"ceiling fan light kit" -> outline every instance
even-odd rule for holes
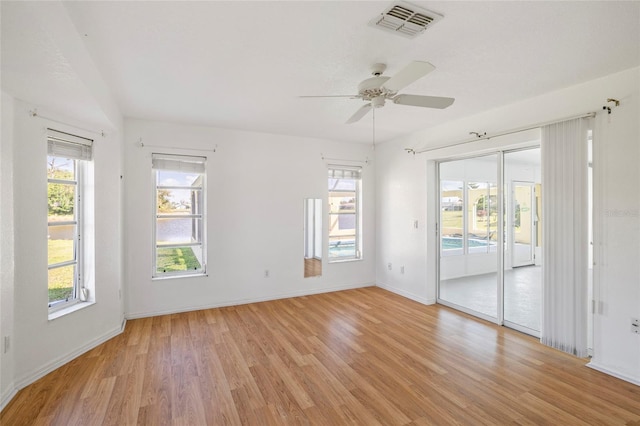
[[[375,97],[371,101],[371,106],[374,108],[379,108],[384,106],[385,104],[385,96],[381,96],[383,95]]]

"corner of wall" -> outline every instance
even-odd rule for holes
[[[3,238],[0,242],[3,260],[2,303],[2,334],[9,325],[5,326],[5,317],[11,311],[11,368],[5,368],[6,356],[2,356],[2,385],[0,389],[3,404],[8,403],[16,391],[94,347],[122,332],[124,312],[121,296],[122,282],[122,187],[121,180],[123,141],[121,129],[115,128],[103,133],[100,127],[91,132],[86,124],[39,106],[37,118],[27,114],[35,106],[20,100],[12,100],[15,113],[11,119],[6,119],[5,100],[3,95],[2,128],[2,195],[1,222]],[[38,191],[46,191],[46,182],[39,179],[45,175],[40,162],[32,160],[34,156],[46,156],[46,138],[44,130],[47,126],[94,139],[95,203],[95,276],[97,304],[50,321],[47,317],[47,309],[42,297],[33,297],[46,282],[46,269],[29,267],[30,262],[46,265],[46,245],[41,244],[46,237],[46,208],[42,211],[40,202],[30,194],[17,190],[19,182]],[[6,243],[5,228],[16,238],[11,251],[15,266],[10,285],[13,289],[9,297],[5,298],[4,247]],[[13,182],[5,180],[5,149],[12,149]],[[4,215],[6,207],[14,213],[15,221],[8,222]],[[6,128],[12,128],[12,140],[8,143],[5,139]],[[75,332],[68,333],[71,326]]]
[[[0,241],[0,412],[13,397],[17,391],[15,387],[14,338],[14,246],[13,179],[13,145],[14,99],[2,91],[0,108],[2,128],[0,138],[0,200],[0,233],[2,237]],[[5,338],[9,339],[5,343]],[[8,344],[8,349],[4,346]]]

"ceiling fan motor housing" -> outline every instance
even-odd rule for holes
[[[376,76],[365,80],[360,83],[358,87],[358,94],[365,100],[370,101],[378,97],[389,98],[396,95],[397,91],[390,91],[383,87],[384,83],[391,77],[385,76]]]
[[[373,76],[361,82],[358,86],[358,95],[349,95],[327,96],[331,97],[346,97],[360,99],[368,102],[359,109],[347,120],[346,124],[355,123],[364,117],[368,112],[384,106],[387,99],[391,100],[396,104],[419,107],[443,109],[448,107],[454,102],[454,98],[404,94],[398,95],[401,90],[435,70],[435,66],[425,61],[413,61],[391,77],[381,75],[386,69],[386,64],[378,63],[374,64],[371,68]]]

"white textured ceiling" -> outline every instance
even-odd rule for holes
[[[437,67],[433,73],[404,89],[403,93],[455,97],[457,102],[444,111],[389,104],[376,112],[376,140],[388,140],[418,130],[640,65],[640,2],[539,2],[412,2],[445,16],[418,38],[410,40],[369,27],[366,23],[392,2],[293,1],[221,2],[75,2],[64,3],[64,10],[71,19],[80,38],[125,117],[130,117],[357,142],[372,141],[371,113],[358,124],[343,124],[363,103],[356,99],[299,99],[298,95],[353,94],[361,80],[369,77],[369,66],[377,61],[388,64],[386,75],[392,75],[412,60],[427,60]],[[13,53],[30,44],[25,39],[47,36],[33,32],[22,34],[30,24],[28,16],[12,16],[19,7],[6,8],[3,1],[2,55],[3,90],[27,99],[38,86],[26,81],[45,71],[29,69],[34,64]],[[71,89],[70,99],[85,96]],[[35,98],[47,106],[42,93]]]

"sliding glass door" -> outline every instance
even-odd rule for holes
[[[508,207],[511,211],[507,219],[511,221],[509,229],[511,231],[512,267],[519,267],[528,266],[534,264],[535,255],[534,251],[535,245],[535,218],[534,214],[535,192],[535,186],[534,182],[530,182],[512,181],[510,187],[511,195]],[[505,164],[509,156],[505,154]]]
[[[539,333],[541,293],[540,254],[541,235],[539,226],[541,218],[540,149],[536,148],[442,162],[438,164],[439,182],[439,269],[438,302],[491,321],[509,326],[534,335]]]
[[[497,246],[498,240],[499,209],[498,200],[498,155],[480,157],[446,162],[439,164],[440,182],[440,234],[439,297],[440,301],[478,316],[496,321],[498,317],[498,293],[496,285],[499,271]]]
[[[503,156],[503,170],[505,194],[505,232],[503,284],[503,314],[504,324],[530,334],[539,335],[540,327],[542,290],[541,257],[542,231],[541,224],[542,207],[541,200],[541,185],[540,148],[505,152]]]

